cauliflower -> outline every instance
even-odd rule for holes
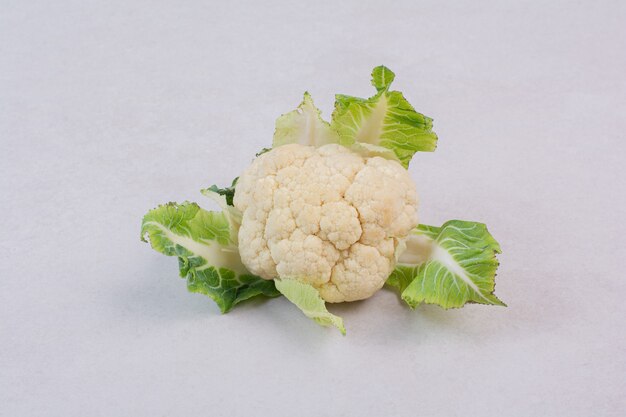
[[[324,301],[333,303],[366,299],[386,285],[396,289],[411,308],[421,303],[437,304],[444,308],[460,307],[469,302],[504,305],[493,293],[499,246],[482,223],[452,220],[439,227],[418,225],[416,189],[407,169],[416,151],[435,151],[437,137],[432,130],[432,120],[414,110],[401,93],[388,89],[395,76],[387,67],[379,66],[372,72],[372,83],[378,92],[368,99],[337,95],[331,123],[324,121],[307,92],[298,109],[278,117],[271,149],[263,149],[244,172],[227,188],[211,187],[201,191],[220,205],[222,211],[207,211],[190,202],[164,204],[148,212],[142,220],[141,238],[162,254],[178,257],[181,277],[186,278],[189,291],[205,294],[215,301],[222,312],[227,312],[240,302],[259,295],[271,297],[282,295],[301,309],[304,314],[323,325],[334,325],[346,334],[342,319],[328,312]]]
[[[398,162],[377,157],[365,158],[338,144],[329,144],[318,148],[291,143],[260,155],[239,178],[233,204],[243,215],[239,233],[241,259],[250,272],[266,279],[281,277],[293,278],[309,283],[318,289],[322,299],[331,302],[353,301],[367,298],[381,288],[394,268],[394,254],[400,240],[406,238],[411,230],[417,226],[417,197],[414,184],[407,171]]]

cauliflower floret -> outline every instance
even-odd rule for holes
[[[317,148],[296,144],[281,146],[259,156],[239,178],[233,204],[243,213],[239,236],[241,260],[250,272],[266,279],[281,277],[294,278],[310,284],[318,289],[322,298],[329,302],[351,301],[368,298],[381,288],[395,266],[394,253],[398,241],[404,239],[417,224],[417,196],[414,184],[406,170],[397,162],[379,157],[365,158],[340,145],[330,144]]]

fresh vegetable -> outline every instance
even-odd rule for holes
[[[206,211],[194,203],[169,203],[149,211],[142,221],[141,240],[149,241],[154,249],[166,255],[179,257],[180,276],[186,279],[190,291],[209,295],[225,313],[240,302],[255,296],[284,296],[321,325],[333,325],[345,333],[342,319],[326,311],[325,303],[361,300],[371,296],[386,284],[399,292],[402,299],[412,308],[421,303],[436,304],[444,308],[456,308],[468,303],[504,305],[493,293],[499,245],[482,223],[452,220],[439,227],[419,225],[417,214],[417,195],[414,184],[406,168],[417,151],[435,151],[438,136],[432,131],[432,119],[416,112],[400,92],[388,90],[395,75],[385,66],[373,69],[372,82],[378,93],[367,99],[337,95],[331,123],[324,121],[308,92],[297,109],[277,118],[272,148],[261,150],[248,168],[226,188],[212,186],[201,191],[220,205],[222,212]]]

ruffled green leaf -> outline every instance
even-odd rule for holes
[[[420,226],[413,230],[406,243],[406,249],[399,257],[397,266],[386,283],[399,290],[403,300],[413,308],[422,302],[439,305],[444,308],[458,308],[469,302],[505,306],[494,294],[496,269],[499,265],[495,255],[501,252],[500,246],[488,231],[484,224],[475,222],[453,220],[445,223],[442,227]]]
[[[236,235],[231,232],[231,221],[224,212],[214,212],[203,210],[196,203],[185,202],[181,204],[169,203],[158,207],[148,212],[143,218],[141,230],[141,240],[149,242],[154,249],[168,256],[178,256],[179,262],[180,276],[187,279],[187,287],[190,292],[205,294],[215,301],[224,314],[239,302],[258,295],[279,296],[272,280],[265,280],[249,273],[241,261],[236,244]]]
[[[292,279],[276,279],[275,282],[276,287],[288,300],[294,304],[307,316],[323,326],[335,326],[344,335],[347,333],[343,324],[343,319],[328,312],[326,308],[324,300],[320,296],[318,291],[311,285]]]
[[[315,106],[309,93],[305,92],[303,100],[297,109],[291,112],[281,115],[276,121],[276,127],[273,139],[273,147],[294,143],[309,146],[313,146],[317,147],[332,143],[339,143],[339,138],[337,134],[330,126],[330,124],[322,119],[320,110]]]
[[[392,150],[403,166],[407,167],[414,154],[419,151],[434,151],[437,143],[437,136],[432,130],[432,119],[417,112],[408,102],[399,91],[389,91],[389,87],[395,76],[392,71],[382,65],[374,69],[372,75],[372,83],[379,93],[368,99],[341,95],[337,95],[331,125],[339,135],[341,145],[350,146],[356,143],[375,145]]]

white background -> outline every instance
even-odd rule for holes
[[[451,4],[438,1],[267,2],[133,1],[3,1],[0,5],[0,416],[417,416],[617,416],[626,413],[625,249],[626,9],[624,1],[467,2]],[[410,169],[421,197],[421,221],[437,225],[452,217],[486,222],[503,247],[496,291],[509,308],[473,305],[449,312],[430,305],[409,311],[391,291],[383,290],[367,301],[330,307],[345,319],[348,335],[313,324],[284,299],[248,302],[223,317],[208,298],[187,292],[175,259],[163,257],[138,240],[141,215],[159,203],[189,199],[207,203],[197,191],[213,183],[226,184],[246,167],[257,150],[270,144],[276,116],[294,108],[307,88],[328,117],[335,93],[371,96],[370,70],[382,62],[397,73],[395,86],[421,111],[433,117],[440,140],[436,153],[416,155]]]

